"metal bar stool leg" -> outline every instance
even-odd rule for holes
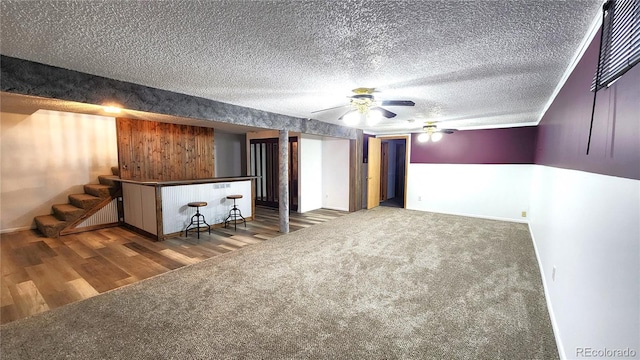
[[[200,237],[200,229],[206,225],[209,235],[211,231],[210,226],[206,221],[204,215],[199,212],[199,207],[207,206],[207,202],[194,202],[186,204],[190,207],[196,207],[196,213],[191,218],[190,223],[185,230],[185,237],[189,236],[188,235],[188,231],[196,230],[197,234],[197,239],[201,238]],[[195,227],[192,229],[191,227]]]
[[[240,210],[236,205],[236,199],[239,199],[243,197],[242,195],[229,195],[225,198],[234,200],[233,201],[233,206],[231,210],[229,211],[229,215],[225,220],[225,227],[226,229],[228,222],[229,224],[232,220],[234,223],[234,231],[237,231],[237,223],[238,219],[242,219],[246,229],[246,220],[242,215]]]

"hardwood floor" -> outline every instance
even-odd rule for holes
[[[0,241],[0,323],[6,323],[77,301],[187,265],[196,263],[215,256],[279,236],[278,227],[278,210],[256,206],[255,220],[248,222],[246,228],[240,224],[237,230],[221,228],[212,229],[211,234],[203,233],[198,241],[191,232],[188,238],[181,237],[155,242],[121,227],[115,227],[54,238],[43,237],[38,231],[34,230],[3,234]],[[348,212],[320,209],[302,214],[296,213],[290,214],[290,232],[333,219]]]

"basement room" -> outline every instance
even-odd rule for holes
[[[159,359],[182,358],[213,359],[640,359],[640,65],[640,0],[507,1],[194,1],[188,0],[150,1],[4,0],[0,4],[0,350],[3,359]]]

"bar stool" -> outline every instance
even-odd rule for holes
[[[196,214],[191,217],[191,221],[185,230],[185,237],[189,236],[188,235],[188,231],[193,231],[193,230],[197,231],[197,237],[199,240],[200,233],[200,229],[205,227],[204,224],[210,233],[210,225],[205,221],[205,217],[199,211],[199,207],[207,206],[207,202],[189,202],[187,206],[196,208]],[[194,228],[190,227],[194,226]]]
[[[238,221],[240,217],[244,223],[244,224],[246,228],[246,219],[241,215],[241,211],[237,208],[236,203],[236,199],[239,199],[243,197],[243,195],[229,195],[225,197],[228,199],[233,199],[233,208],[229,211],[229,215],[225,220],[225,229],[227,226],[227,224],[233,221],[234,223],[234,231],[238,230],[237,229],[237,221]]]

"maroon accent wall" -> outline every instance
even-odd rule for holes
[[[626,73],[608,89],[603,89],[598,92],[590,153],[587,157],[586,152],[593,98],[593,94],[589,90],[597,65],[598,50],[600,35],[597,34],[538,126],[538,140],[535,160],[536,164],[591,172],[640,180],[640,66],[636,66]]]
[[[430,142],[420,143],[417,139],[419,132],[411,135],[411,163],[439,163],[462,164],[534,164],[536,137],[536,127],[519,127],[514,128],[489,129],[460,131],[451,134],[447,134],[437,143]]]

